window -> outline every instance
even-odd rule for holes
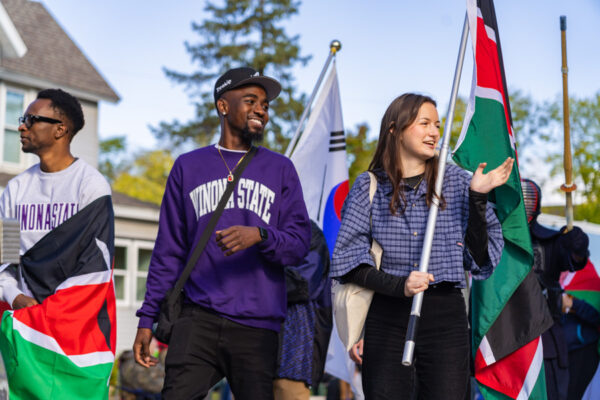
[[[114,278],[115,291],[117,300],[126,301],[126,285],[127,263],[127,248],[123,246],[115,246],[114,273],[113,280]]]
[[[11,89],[7,89],[6,94],[5,120],[4,123],[3,148],[3,161],[17,164],[20,163],[21,158],[20,143],[20,135],[18,129],[18,118],[23,115],[24,105],[24,94],[20,92]]]
[[[152,253],[151,249],[138,248],[138,267],[136,273],[136,301],[143,302],[146,290],[146,279],[150,262],[150,260]]]
[[[138,307],[144,299],[146,288],[146,279],[153,246],[153,242],[140,240],[116,238],[115,243],[114,282],[115,286],[115,291],[118,305],[134,307]]]

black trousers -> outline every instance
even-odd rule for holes
[[[363,372],[362,376],[363,388],[366,400],[409,399],[427,399],[464,400],[468,386],[469,370],[469,338],[465,304],[461,291],[443,284],[439,287],[430,287],[425,293],[416,339],[415,358],[412,366],[406,367],[401,364],[408,319],[413,299],[402,299],[375,294],[365,323],[365,340],[363,352]]]
[[[593,377],[597,368],[599,362],[598,347],[597,341],[578,349],[570,351],[568,355],[569,359],[569,375],[568,396],[568,400],[577,400],[581,399],[586,389]]]
[[[278,336],[275,331],[245,326],[222,317],[197,306],[186,305],[174,326],[165,362],[166,375],[162,395],[165,400],[180,400],[203,399],[211,388],[222,378],[226,377],[237,400],[264,399],[273,399],[273,383],[277,359],[278,343]]]
[[[544,367],[546,382],[546,386],[547,400],[566,400],[567,398],[569,386],[569,368],[561,366],[557,358],[544,358]]]

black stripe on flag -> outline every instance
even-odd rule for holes
[[[114,255],[114,216],[111,197],[107,195],[96,199],[43,237],[23,255],[21,259],[22,271],[26,282],[36,299],[40,303],[49,296],[55,293],[57,287],[68,278],[111,269],[112,265],[106,266],[104,256],[96,243],[96,238],[105,243],[108,249],[111,263]]]
[[[332,131],[331,134],[329,152],[344,151],[346,150],[344,131]]]
[[[329,152],[344,151],[346,150],[346,146],[344,144],[343,146],[331,147],[329,148]]]
[[[538,337],[553,325],[553,320],[534,271],[532,269],[518,287],[505,305],[500,314],[489,330],[486,335],[495,359],[499,360]]]

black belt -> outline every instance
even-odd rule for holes
[[[444,281],[434,284],[430,284],[427,290],[427,292],[436,291],[450,291],[457,290],[457,291],[461,290],[461,289],[457,287],[458,282],[452,282]]]

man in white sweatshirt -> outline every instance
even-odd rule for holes
[[[109,393],[107,382],[114,362],[116,331],[115,293],[112,278],[112,263],[114,252],[114,217],[109,183],[98,171],[71,153],[71,140],[84,125],[83,108],[75,97],[59,89],[41,90],[18,121],[22,151],[38,155],[40,162],[10,180],[0,198],[0,218],[18,219],[20,226],[20,263],[0,265],[0,299],[8,303],[14,311],[4,313],[0,327],[0,349],[6,369],[11,398],[78,399],[106,399]]]
[[[37,164],[10,180],[0,199],[0,217],[18,219],[20,223],[21,238],[20,251],[22,256],[44,236],[93,201],[102,196],[110,196],[111,192],[108,182],[98,171],[82,160],[73,156],[70,149],[71,141],[84,124],[83,112],[79,100],[61,89],[47,89],[39,92],[36,100],[31,103],[19,121],[20,138],[23,152],[36,154],[41,161]],[[38,303],[15,266],[2,265],[0,275],[0,297],[16,310]]]

